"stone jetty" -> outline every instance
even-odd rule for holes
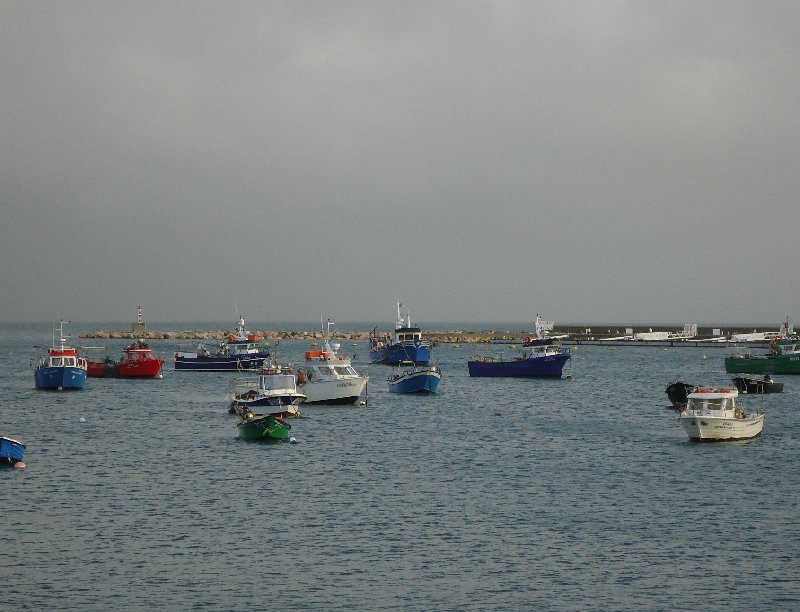
[[[236,330],[220,330],[151,331],[139,329],[140,334],[133,331],[109,331],[99,330],[80,335],[84,338],[111,339],[126,339],[143,338],[155,341],[198,341],[213,342],[226,339]],[[493,330],[471,331],[459,330],[455,331],[426,331],[423,336],[439,344],[450,343],[454,344],[483,343],[521,343],[533,331],[505,330]],[[567,336],[569,343],[597,342],[612,338],[618,338],[621,332],[624,333],[625,326],[591,325],[582,326],[563,326],[554,328],[551,334]],[[289,331],[255,330],[251,332],[266,341],[291,340],[315,341],[324,339],[324,334],[320,331]],[[332,337],[338,340],[357,341],[367,341],[369,336],[369,331],[337,331],[332,333]],[[652,326],[634,326],[634,333],[639,332],[667,331],[674,330],[675,326]],[[722,333],[729,336],[754,331],[754,326],[726,327]],[[699,327],[694,341],[710,338],[717,329]],[[592,332],[587,332],[587,328],[593,328]]]

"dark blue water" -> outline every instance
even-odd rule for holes
[[[173,372],[169,362],[162,380],[139,381],[89,379],[83,392],[35,391],[30,360],[32,344],[50,344],[49,325],[0,326],[0,433],[27,442],[26,470],[0,469],[0,601],[4,607],[76,609],[140,608],[255,609],[675,609],[796,609],[800,607],[800,549],[798,433],[800,378],[784,377],[785,393],[767,397],[764,436],[746,443],[690,444],[663,392],[669,378],[679,376],[697,383],[725,383],[724,349],[579,347],[573,354],[570,380],[470,380],[465,359],[485,346],[438,347],[433,352],[444,372],[439,394],[428,398],[388,393],[388,366],[366,366],[366,347],[343,343],[342,352],[359,354],[355,367],[370,374],[368,406],[302,407],[304,418],[291,421],[297,444],[241,442],[225,401],[229,374]],[[281,359],[300,359],[308,343],[281,342]],[[169,355],[174,347],[165,342],[155,349]]]

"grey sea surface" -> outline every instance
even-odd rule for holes
[[[50,346],[50,324],[0,324],[0,433],[26,442],[26,470],[0,469],[0,603],[4,609],[347,609],[472,610],[547,609],[800,609],[800,452],[800,377],[776,377],[786,383],[783,394],[742,399],[750,409],[763,406],[767,415],[763,436],[748,442],[707,444],[689,442],[663,391],[672,378],[703,384],[728,384],[723,349],[575,346],[563,380],[470,379],[466,359],[476,353],[515,353],[509,346],[442,345],[432,351],[444,377],[433,397],[389,394],[390,366],[368,365],[366,343],[342,342],[341,353],[355,356],[354,367],[370,376],[367,406],[301,406],[302,418],[290,421],[297,444],[247,442],[237,438],[236,418],[227,412],[228,382],[235,374],[174,372],[171,360],[173,345],[155,340],[153,349],[168,359],[162,380],[89,379],[81,392],[36,391],[30,361],[35,344]],[[299,362],[308,342],[284,342],[278,346],[280,360]],[[108,348],[116,354],[125,342],[113,341]]]

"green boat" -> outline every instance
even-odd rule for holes
[[[272,440],[288,441],[291,426],[283,420],[282,416],[278,414],[256,414],[246,409],[241,415],[241,419],[237,426],[239,430],[239,436],[244,439],[253,440]]]
[[[775,341],[770,345],[768,353],[760,355],[754,355],[748,351],[741,354],[734,354],[725,358],[725,368],[727,373],[767,374],[800,374],[800,337],[794,336]]]

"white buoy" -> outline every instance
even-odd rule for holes
[[[158,374],[156,378],[161,379],[163,379],[163,374]]]
[[[80,417],[79,422],[83,423],[87,421],[85,419],[84,417]]]
[[[297,442],[296,438],[294,437],[290,437],[289,442],[291,444],[296,444]]]

